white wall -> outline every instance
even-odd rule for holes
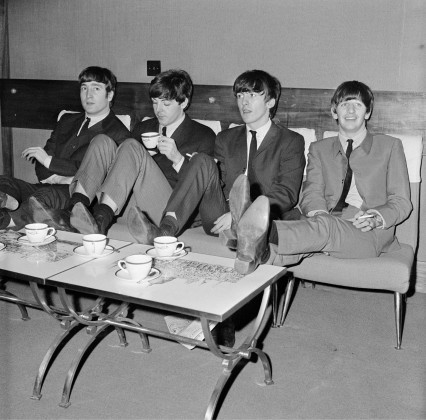
[[[112,69],[120,81],[147,82],[152,78],[146,76],[146,59],[158,59],[162,61],[162,69],[180,67],[188,70],[196,84],[232,84],[236,76],[247,69],[260,68],[270,72],[279,78],[285,87],[334,88],[344,80],[357,79],[369,84],[373,90],[403,90],[426,91],[426,1],[420,0],[9,0],[9,17],[11,72],[13,78],[75,79],[80,71],[88,65],[101,65]]]

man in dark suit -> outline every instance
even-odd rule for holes
[[[233,88],[239,110],[245,125],[220,132],[216,139],[215,154],[218,164],[211,158],[203,154],[198,154],[192,157],[181,176],[167,204],[159,225],[153,224],[139,207],[130,208],[128,223],[130,232],[140,243],[151,244],[155,237],[167,235],[176,236],[187,227],[189,219],[198,209],[205,232],[212,235],[222,234],[227,246],[236,247],[236,229],[239,219],[251,202],[260,194],[265,194],[268,198],[272,216],[278,218],[298,218],[299,212],[293,210],[297,202],[305,165],[303,136],[274,124],[271,119],[275,116],[281,92],[280,82],[274,77],[263,71],[253,70],[241,74],[235,81]],[[235,327],[232,319],[228,318],[225,322],[218,325],[212,332],[217,343],[232,347],[235,341]],[[241,182],[243,172],[248,174],[250,182]]]
[[[185,112],[189,105],[192,97],[193,85],[189,74],[182,70],[169,70],[158,75],[152,80],[149,92],[156,118],[137,123],[132,132],[132,139],[127,139],[118,149],[113,142],[102,139],[92,142],[79,170],[74,178],[74,192],[70,201],[72,226],[82,233],[102,232],[106,233],[116,214],[120,213],[130,196],[129,206],[137,206],[145,211],[150,218],[158,223],[173,190],[189,162],[191,155],[196,153],[213,155],[215,135],[210,128],[190,119]],[[157,148],[148,151],[141,143],[141,135],[147,132],[161,132]],[[98,201],[93,210],[93,215],[88,208],[96,196]]]
[[[215,156],[220,170],[212,159],[200,154],[193,156],[175,188],[167,204],[165,214],[158,227],[149,222],[140,209],[132,208],[129,217],[130,230],[135,238],[142,243],[152,243],[154,236],[167,235],[176,236],[188,226],[188,220],[198,207],[204,229],[207,234],[223,234],[227,246],[235,246],[235,234],[233,230],[241,214],[251,201],[261,194],[266,195],[270,202],[272,218],[289,219],[298,218],[299,212],[294,209],[297,202],[305,165],[303,136],[275,124],[271,120],[275,114],[281,92],[280,81],[262,70],[246,71],[236,79],[233,87],[240,113],[245,125],[223,131],[216,137]],[[231,186],[235,190],[244,189],[245,199],[244,204],[229,207],[227,202],[231,193]],[[249,189],[235,181],[241,173],[248,173],[250,180]]]
[[[23,223],[32,220],[32,213],[31,202],[36,204],[40,202],[51,208],[63,208],[69,198],[69,185],[77,171],[85,154],[91,140],[99,135],[108,136],[119,144],[131,134],[110,109],[115,92],[117,80],[114,74],[108,69],[93,66],[87,68],[80,73],[79,78],[81,103],[85,113],[64,114],[44,147],[29,147],[22,152],[22,157],[35,162],[35,170],[39,183],[33,184],[16,178],[5,176],[0,176],[0,228],[12,227],[21,228]]]
[[[311,144],[309,152],[306,179],[303,186],[300,207],[306,218],[298,221],[277,221],[272,224],[279,240],[268,247],[266,235],[269,208],[261,195],[242,216],[237,229],[238,245],[235,268],[242,273],[252,272],[261,263],[283,265],[296,264],[301,258],[320,252],[339,258],[369,258],[400,248],[395,235],[395,227],[409,216],[412,209],[408,173],[403,147],[400,140],[386,135],[373,135],[367,131],[366,124],[373,111],[374,97],[370,88],[361,82],[349,81],[341,84],[336,90],[331,101],[331,114],[338,124],[338,136],[321,140]]]

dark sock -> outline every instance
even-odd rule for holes
[[[103,218],[105,222],[104,223],[108,226],[110,226],[113,220],[115,214],[111,207],[105,204],[101,203],[102,204],[97,204],[94,206],[93,213],[95,220],[97,215],[101,215]]]
[[[0,229],[5,229],[9,226],[11,219],[11,217],[8,211],[4,209],[0,209]]]
[[[179,228],[177,220],[172,216],[165,215],[167,216],[164,216],[160,223],[159,227],[163,236],[176,236],[179,230]]]
[[[68,202],[67,209],[70,210],[72,210],[73,206],[79,202],[80,202],[88,208],[90,206],[90,202],[89,198],[85,195],[80,193],[73,193],[71,197]]]

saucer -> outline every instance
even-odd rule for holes
[[[133,281],[137,283],[143,282],[151,280],[158,278],[161,274],[161,271],[153,267],[148,275],[148,276],[143,279],[139,280],[132,279],[129,274],[125,271],[120,269],[115,274],[116,277],[123,280],[128,280]]]
[[[185,248],[181,250],[177,253],[171,256],[159,256],[158,257],[156,248],[151,248],[146,251],[146,254],[156,259],[161,260],[166,260],[171,261],[184,256],[188,254],[188,252]]]
[[[52,236],[46,239],[42,242],[30,242],[27,237],[26,235],[25,235],[18,238],[18,242],[21,244],[29,246],[41,246],[49,244],[55,241],[57,237],[53,236]]]
[[[102,258],[114,252],[115,250],[112,246],[108,245],[107,245],[104,250],[102,254],[98,255],[89,255],[84,247],[85,246],[79,246],[75,248],[74,248],[73,252],[78,255],[83,257],[90,258]]]

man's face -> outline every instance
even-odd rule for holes
[[[238,107],[243,120],[250,129],[256,130],[266,124],[269,118],[269,111],[275,104],[275,99],[266,100],[266,96],[264,92],[259,93],[255,92],[240,92],[236,94]]]
[[[80,87],[80,97],[82,105],[85,111],[88,116],[96,116],[104,114],[109,110],[110,103],[114,95],[112,91],[107,93],[105,84],[94,81],[89,82],[83,82]]]
[[[371,113],[367,111],[366,107],[363,102],[358,99],[350,99],[342,101],[338,104],[336,108],[331,110],[333,118],[336,119],[339,125],[339,129],[346,135],[349,137],[355,135],[363,129],[364,129],[366,120],[368,120]]]
[[[166,127],[173,123],[183,116],[184,110],[188,104],[188,99],[184,99],[186,100],[180,104],[174,99],[173,100],[161,98],[152,98],[153,108],[155,114],[161,125]]]

